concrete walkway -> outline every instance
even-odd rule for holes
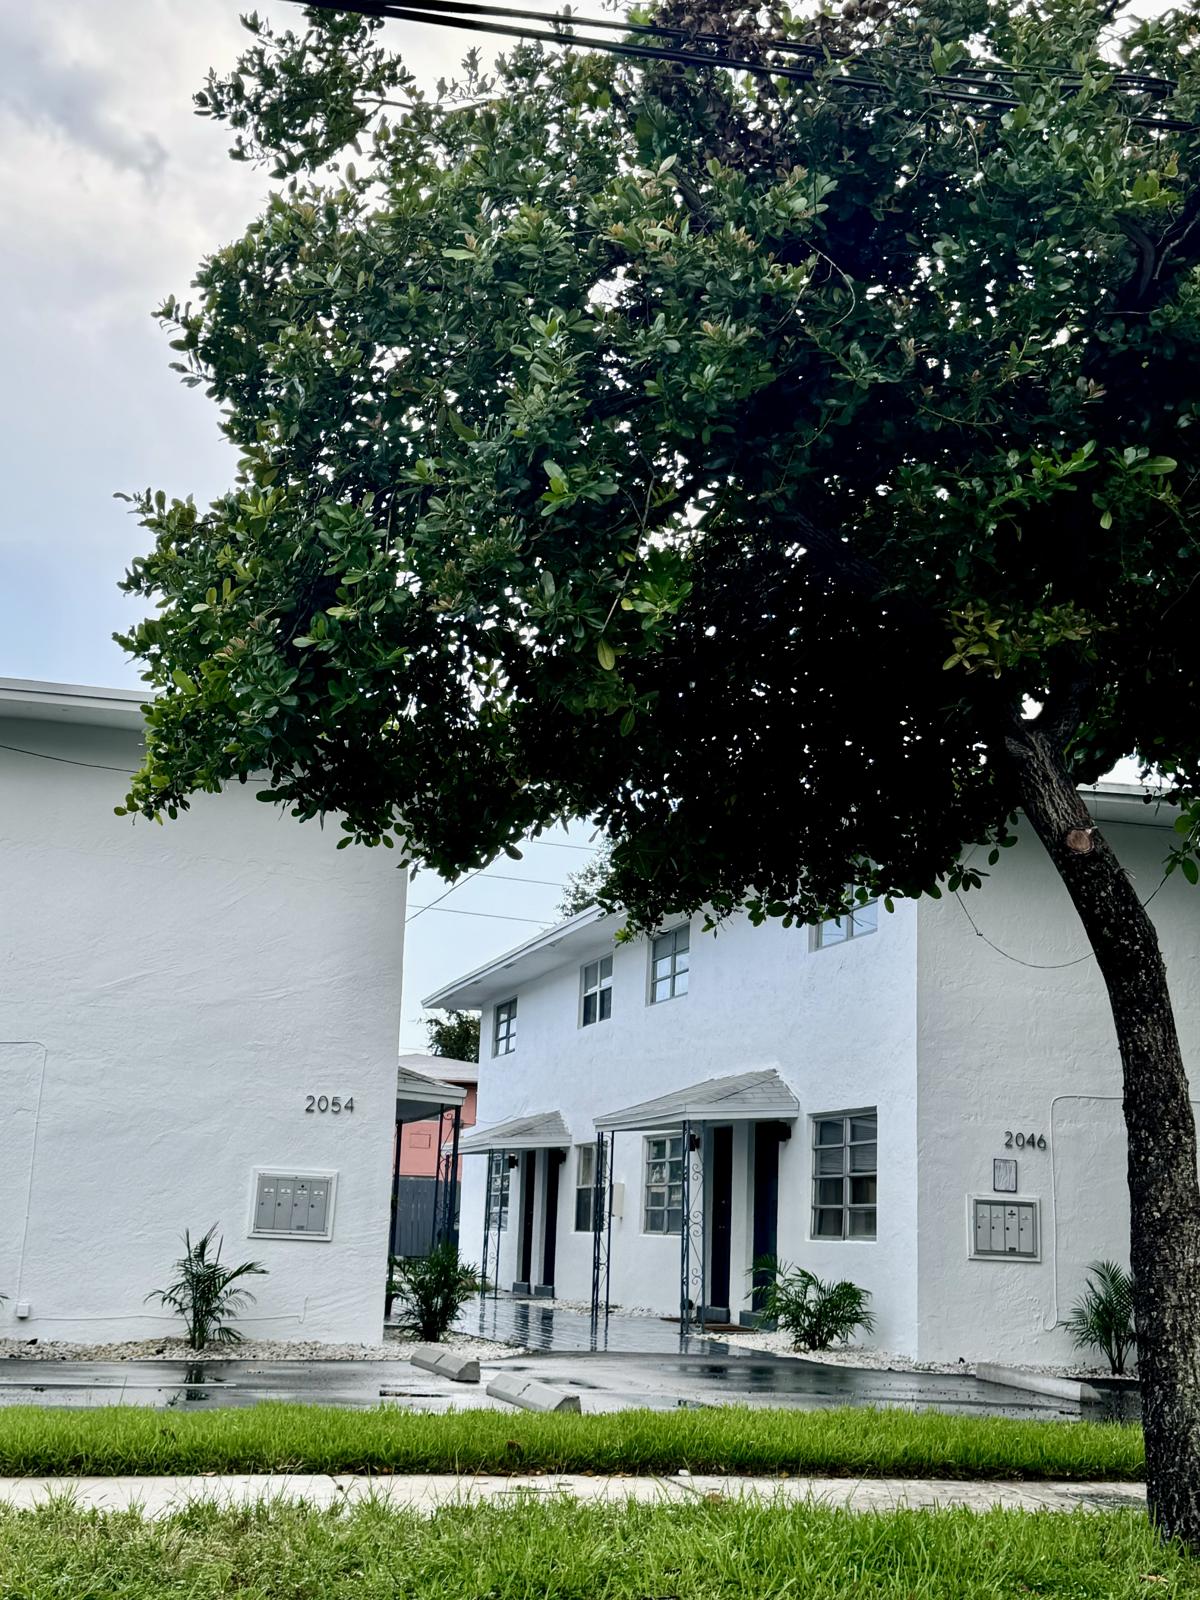
[[[371,1500],[426,1516],[447,1505],[569,1497],[581,1502],[715,1503],[738,1499],[778,1505],[812,1502],[859,1512],[912,1508],[961,1507],[977,1511],[999,1508],[1032,1511],[1139,1509],[1145,1506],[1144,1485],[1129,1483],[961,1481],[923,1479],[769,1478],[679,1473],[672,1477],[547,1474],[512,1476],[419,1475],[387,1477],[305,1474],[0,1479],[0,1504],[27,1511],[53,1498],[69,1497],[79,1508],[115,1511],[136,1508],[149,1518],[167,1516],[198,1500],[234,1506],[270,1501],[303,1502],[317,1508]]]

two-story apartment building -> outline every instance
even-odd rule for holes
[[[1126,1169],[1119,1061],[1105,992],[1071,905],[1030,829],[976,893],[866,908],[847,920],[799,930],[737,918],[706,934],[699,916],[618,944],[619,919],[588,910],[433,994],[425,1004],[483,1011],[478,1129],[464,1141],[463,1248],[471,1259],[499,1259],[500,1282],[587,1301],[596,1258],[606,1255],[610,1300],[670,1314],[688,1302],[720,1320],[753,1314],[752,1262],[770,1253],[830,1278],[849,1278],[871,1291],[878,1346],[924,1359],[1070,1360],[1072,1349],[1062,1324],[1094,1258],[1128,1259]],[[1106,784],[1088,793],[1091,808],[1151,904],[1166,956],[1187,1059],[1200,1047],[1200,897],[1179,876],[1160,882],[1173,815],[1132,788]],[[612,1198],[597,1239],[591,1227],[609,1178]],[[595,1183],[599,1148],[609,1170]]]
[[[240,1324],[248,1335],[290,1340],[375,1342],[382,1333],[397,1092],[397,1053],[406,876],[383,851],[336,851],[337,831],[304,824],[256,802],[254,785],[198,797],[190,810],[162,827],[113,815],[141,758],[141,693],[0,679],[0,1297],[0,1338],[100,1342],[172,1335],[182,1324],[147,1295],[171,1281],[185,1228],[196,1238],[214,1223],[223,1235],[225,1261],[259,1260],[268,1268]]]

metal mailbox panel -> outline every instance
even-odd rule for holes
[[[250,1234],[255,1235],[330,1238],[334,1174],[295,1175],[259,1171],[256,1177]]]
[[[310,1185],[309,1196],[308,1221],[307,1225],[308,1231],[322,1233],[326,1231],[329,1187],[326,1181],[315,1181]]]
[[[291,1231],[291,1222],[293,1207],[293,1196],[296,1180],[290,1176],[277,1178],[275,1215],[271,1226],[274,1231],[285,1232]]]
[[[978,1257],[1036,1260],[1039,1252],[1038,1229],[1038,1202],[1034,1200],[1004,1202],[980,1197],[972,1201],[971,1227],[972,1255]]]
[[[258,1177],[254,1226],[257,1231],[273,1229],[274,1225],[276,1198],[276,1190],[279,1179],[275,1174],[260,1174]]]

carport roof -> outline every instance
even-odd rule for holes
[[[685,1122],[777,1121],[795,1119],[799,1114],[799,1102],[774,1068],[705,1080],[663,1096],[596,1117],[595,1127],[604,1132],[650,1130],[680,1125]]]
[[[418,1121],[436,1118],[437,1109],[441,1107],[448,1110],[463,1104],[467,1094],[466,1088],[443,1081],[436,1081],[401,1065],[397,1071],[396,1120],[402,1122]]]
[[[483,1129],[477,1129],[460,1141],[459,1149],[462,1154],[504,1152],[569,1147],[572,1142],[570,1131],[559,1112],[554,1111],[520,1117]]]

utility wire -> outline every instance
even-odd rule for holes
[[[73,766],[120,773],[127,778],[132,778],[133,773],[129,768],[84,761],[32,750],[0,742],[0,749],[29,757]]]
[[[469,911],[437,906],[433,903],[417,908],[417,916],[423,912],[436,909],[443,914],[449,914],[462,916],[524,923],[545,928],[553,926],[551,922],[543,920],[503,914]],[[406,918],[406,924],[417,918]]]
[[[338,0],[302,0],[302,3],[330,10],[348,9],[387,12],[394,5],[433,13],[520,19],[552,24],[555,29],[573,29],[579,26],[639,36],[679,39],[690,45],[713,44],[728,48],[731,36],[717,32],[700,31],[658,22],[635,22],[626,17],[608,18],[578,15],[566,8],[560,13],[549,13],[543,9],[481,3],[476,0],[378,0],[377,5],[368,0],[361,6],[345,6]],[[763,48],[805,57],[827,64],[832,61],[860,61],[876,53],[869,47],[852,53],[785,37],[768,36],[754,41]],[[965,67],[954,73],[936,73],[936,81],[947,84],[973,84],[996,77],[1008,78],[1037,76],[1033,69],[1017,69],[997,64],[985,67]],[[1113,85],[1150,94],[1166,94],[1178,87],[1173,79],[1135,73],[1111,73]],[[1083,83],[1083,72],[1061,67],[1052,74],[1061,82],[1077,87]]]
[[[403,5],[390,0],[291,0],[313,9],[359,14],[382,19],[424,23],[476,33],[582,47],[641,60],[659,60],[685,65],[715,68],[792,81],[814,81],[817,69],[666,46],[657,46],[581,36],[564,30],[578,26],[605,28],[619,26],[625,34],[636,29],[679,37],[683,31],[643,25],[614,24],[611,20],[547,16],[554,26],[550,29],[492,21],[499,16],[542,18],[542,12],[448,0],[415,0]],[[947,102],[979,106],[991,114],[1017,108],[1020,103],[1008,94],[979,92],[988,80],[963,74],[938,76],[938,86],[923,90],[927,96]],[[1198,125],[1179,118],[1140,115],[1129,118],[1130,124],[1168,130],[1191,130]],[[831,79],[830,84],[873,93],[882,92],[886,86],[873,78],[845,74]],[[1120,87],[1140,92],[1170,92],[1168,80],[1141,79],[1134,74],[1120,79]],[[795,41],[763,40],[766,49],[796,54]],[[687,39],[704,37],[727,47],[731,41],[723,35],[683,36]],[[1075,82],[1064,84],[1065,94],[1074,93],[1079,84]]]

